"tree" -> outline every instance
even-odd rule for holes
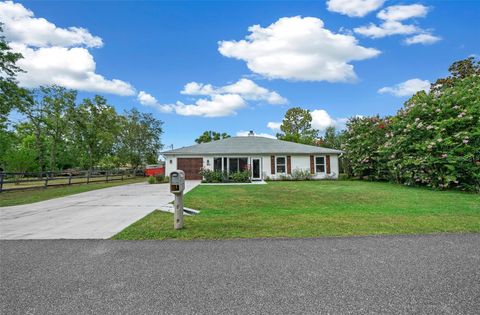
[[[77,92],[73,90],[68,90],[62,87],[56,86],[52,86],[50,87],[41,87],[40,89],[42,93],[42,106],[44,113],[45,135],[46,133],[49,149],[50,157],[49,166],[52,171],[57,169],[57,156],[65,139],[65,135],[69,124],[70,113],[74,110]]]
[[[195,142],[199,144],[201,143],[205,143],[222,139],[230,138],[231,136],[226,133],[221,133],[213,131],[205,131],[199,138],[195,139]]]
[[[28,120],[27,125],[31,128],[31,132],[34,134],[38,165],[39,169],[41,172],[45,171],[45,137],[44,132],[45,132],[43,103],[39,100],[38,93],[38,89],[33,91],[29,91],[25,97],[22,102],[16,104],[17,109],[21,114],[25,115]]]
[[[163,132],[162,126],[163,122],[155,118],[149,113],[141,113],[136,108],[126,112],[120,119],[120,131],[118,147],[117,151],[121,162],[128,164],[134,168],[144,164],[153,164],[158,162],[158,155],[163,146],[161,142],[161,136]]]
[[[303,109],[299,107],[295,107],[289,109],[286,113],[281,125],[280,128],[283,133],[278,133],[277,136],[278,139],[288,141],[306,144],[314,144],[316,139],[318,136],[318,130],[312,128],[311,124],[312,120],[312,117],[309,110]]]
[[[0,23],[0,129],[5,129],[10,111],[26,98],[29,98],[29,92],[19,87],[16,80],[16,75],[24,71],[16,65],[17,61],[24,57],[19,53],[14,53],[3,35],[2,23]]]
[[[325,135],[318,140],[317,143],[320,146],[328,148],[336,149],[340,149],[341,147],[341,133],[337,132],[335,127],[331,126],[327,127],[325,131]]]
[[[92,99],[85,98],[83,102],[72,111],[71,115],[73,122],[73,134],[77,143],[82,149],[86,156],[86,165],[90,171],[102,157],[113,152],[113,148],[119,133],[119,119],[117,114],[112,106],[108,105],[106,99],[101,96],[97,95]]]

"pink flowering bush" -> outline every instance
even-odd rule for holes
[[[350,119],[347,123],[347,129],[342,137],[344,139],[342,148],[345,152],[344,161],[348,175],[364,179],[375,180],[385,180],[389,179],[386,164],[387,160],[380,150],[385,144],[388,139],[387,137],[389,130],[387,126],[387,119],[382,119],[377,116],[372,117],[357,117]]]
[[[452,76],[445,79],[440,79],[433,85],[429,94],[422,91],[415,94],[395,116],[383,119],[378,117],[356,118],[349,121],[344,136],[344,146],[353,176],[378,180],[388,180],[407,185],[423,185],[440,189],[453,188],[480,192],[480,65],[468,59],[457,63],[450,69]],[[468,73],[460,73],[451,70],[456,64],[461,66],[459,71],[465,70],[465,66],[470,66]]]

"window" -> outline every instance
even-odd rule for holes
[[[317,173],[324,173],[325,171],[325,159],[322,155],[321,157],[316,157],[315,160],[315,169]]]
[[[279,173],[285,173],[286,171],[286,158],[284,157],[277,157],[276,160],[276,172]]]
[[[248,158],[229,158],[229,173],[232,173],[241,172],[248,169]]]
[[[214,171],[222,171],[222,159],[221,157],[219,158],[214,158]]]

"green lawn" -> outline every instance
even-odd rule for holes
[[[28,190],[8,191],[0,193],[0,207],[19,205],[32,203],[79,193],[104,188],[146,181],[145,177],[141,177],[120,181],[115,181],[107,183],[103,182],[84,184],[80,184],[69,186],[63,186],[43,188],[39,188]]]
[[[411,188],[393,184],[355,181],[313,181],[309,182],[271,182],[266,185],[219,186],[199,186],[185,196],[185,206],[201,210],[201,215],[185,217],[184,229],[179,231],[173,230],[173,214],[156,211],[128,227],[112,238],[117,239],[215,239],[238,238],[305,237],[388,234],[435,233],[451,232],[455,233],[480,232],[480,195],[457,192],[434,191],[421,188]]]

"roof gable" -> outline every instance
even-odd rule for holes
[[[326,154],[339,154],[344,152],[340,150],[332,149],[309,145],[256,136],[239,136],[213,141],[162,152],[163,155],[195,155],[218,154]]]

